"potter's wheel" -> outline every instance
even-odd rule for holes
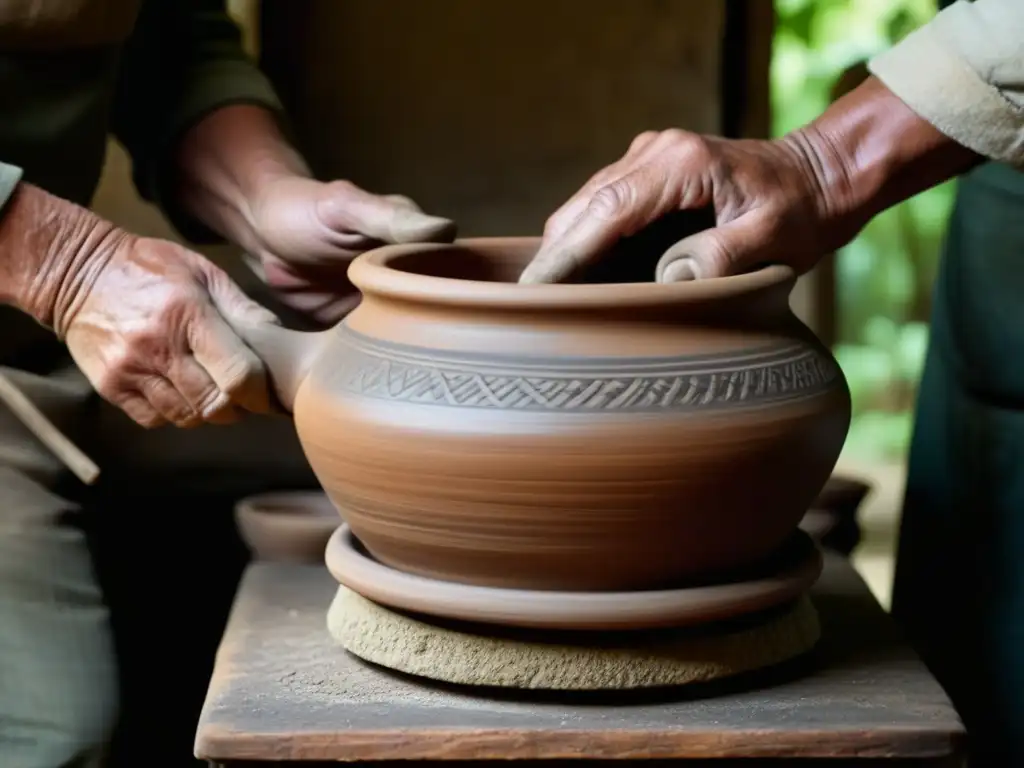
[[[821,554],[810,538],[800,530],[763,571],[729,583],[674,589],[628,592],[574,592],[517,590],[452,583],[408,574],[379,563],[363,549],[346,524],[333,533],[326,550],[326,563],[335,579],[344,587],[381,605],[400,611],[424,613],[445,619],[476,623],[548,630],[633,630],[704,625],[763,611],[793,602],[807,591],[820,575],[822,564]]]
[[[804,655],[815,646],[821,634],[817,613],[806,594],[793,602],[750,616],[703,627],[613,632],[559,632],[507,628],[451,622],[393,610],[340,586],[327,614],[328,630],[344,649],[363,660],[396,671],[436,681],[462,685],[550,691],[596,691],[651,689],[706,683],[781,665]]]

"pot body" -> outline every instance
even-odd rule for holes
[[[749,296],[668,307],[566,306],[530,311],[417,303],[364,291],[363,303],[332,333],[301,387],[295,406],[296,425],[313,470],[361,542],[379,561],[409,573],[455,582],[530,589],[637,590],[711,581],[754,564],[784,543],[829,477],[845,439],[850,420],[849,390],[834,358],[788,310],[789,283]]]

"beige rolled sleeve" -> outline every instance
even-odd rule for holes
[[[0,162],[0,212],[2,212],[7,203],[13,195],[15,189],[21,180],[23,175],[23,171],[20,167],[5,163]]]
[[[959,0],[895,46],[869,62],[869,70],[913,110],[947,136],[987,158],[1020,167],[1024,166],[1024,0]]]

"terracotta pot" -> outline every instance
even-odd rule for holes
[[[320,334],[301,334],[271,326],[240,330],[265,361],[283,406],[294,409],[298,433],[314,472],[361,542],[378,561],[406,572],[462,583],[532,589],[635,590],[711,580],[766,557],[788,538],[826,481],[844,442],[851,414],[847,385],[834,359],[789,309],[788,297],[796,278],[790,269],[776,265],[742,276],[670,285],[640,284],[518,285],[515,280],[540,243],[534,238],[464,240],[454,245],[387,246],[357,258],[348,273],[364,300],[338,327]]]
[[[242,499],[235,507],[235,518],[241,538],[256,560],[281,562],[314,563],[323,561],[327,543],[331,535],[342,523],[326,495],[321,492],[278,492],[256,495]]]

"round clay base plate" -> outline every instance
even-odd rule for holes
[[[820,638],[819,618],[808,596],[801,596],[793,603],[739,623],[681,630],[603,634],[598,637],[567,639],[563,633],[485,634],[488,629],[448,626],[383,607],[341,585],[329,609],[327,619],[330,633],[345,649],[364,660],[400,672],[442,682],[478,686],[542,690],[584,691],[644,689],[704,683],[770,667],[796,658],[811,650]]]
[[[707,586],[631,592],[581,592],[537,591],[484,587],[442,581],[408,574],[375,561],[362,547],[345,524],[333,534],[326,549],[326,564],[336,581],[373,601],[396,609],[467,622],[552,630],[631,630],[702,625],[757,612],[792,601],[810,587],[819,578],[823,564],[820,552],[808,535],[799,530],[768,571],[745,580]]]

